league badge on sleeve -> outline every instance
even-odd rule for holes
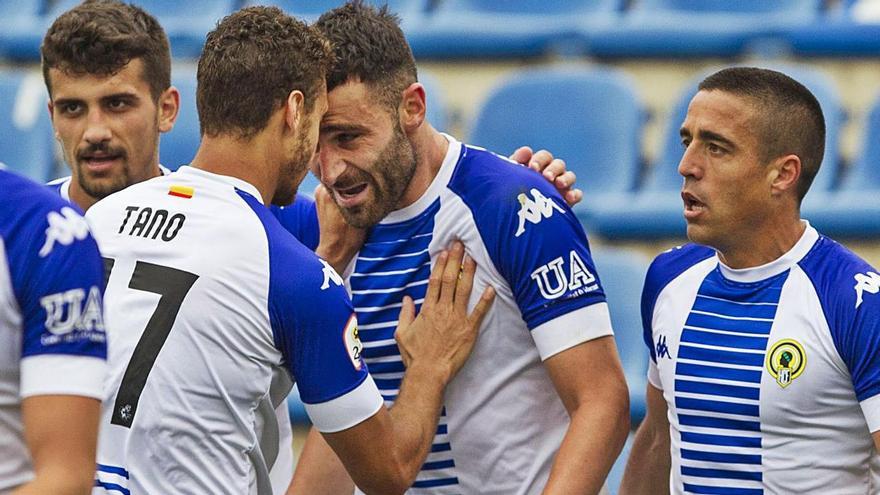
[[[767,370],[782,388],[786,388],[798,377],[803,373],[806,365],[806,354],[802,345],[798,342],[792,339],[783,339],[773,344],[770,348],[767,354],[766,363]]]
[[[356,370],[360,371],[362,367],[363,363],[361,356],[363,350],[363,346],[360,340],[356,315],[352,314],[343,332],[343,339],[348,353],[353,365]]]

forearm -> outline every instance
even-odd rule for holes
[[[554,494],[566,495],[595,494],[599,493],[612,466],[625,443],[629,428],[629,418],[628,407],[625,400],[597,406],[597,404],[584,404],[572,416],[571,422],[553,465],[548,483],[543,493],[547,495]]]
[[[411,484],[415,479],[429,452],[435,435],[441,409],[445,385],[448,381],[447,375],[421,365],[411,365],[407,370],[394,406],[390,410],[393,421],[396,451],[396,457],[402,462],[402,466]]]
[[[94,465],[93,468],[86,473],[81,470],[65,470],[61,469],[49,470],[45,470],[37,475],[35,479],[21,486],[11,493],[14,495],[42,495],[46,494],[61,495],[85,495],[90,493],[94,483]]]
[[[340,460],[317,430],[313,427],[309,433],[297,464],[295,473],[291,484],[286,495],[352,495],[354,488],[354,483]]]
[[[669,448],[669,431],[657,431],[655,426],[646,418],[638,428],[627,463],[620,489],[620,495],[661,495],[669,493],[669,480],[671,465],[671,460]]]

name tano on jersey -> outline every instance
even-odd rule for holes
[[[127,235],[160,240],[168,242],[175,238],[185,223],[186,217],[181,213],[171,213],[164,209],[154,209],[149,207],[129,206],[125,208],[125,215],[119,228],[118,233],[122,234],[128,226]]]

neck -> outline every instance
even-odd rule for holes
[[[74,174],[71,178],[69,185],[68,193],[70,201],[80,207],[83,211],[87,211],[92,206],[102,198],[92,196],[84,190],[83,191],[78,178]],[[161,171],[159,168],[158,163],[153,165],[150,173],[145,177],[141,181],[151,179],[161,175]],[[132,183],[140,182],[140,181],[136,181]]]
[[[720,260],[729,267],[735,269],[751,268],[763,265],[776,260],[792,249],[805,232],[806,224],[799,219],[797,214],[794,218],[780,224],[775,224],[772,228],[758,229],[754,232],[761,232],[760,235],[754,234],[747,236],[741,236],[736,240],[735,245],[724,249],[717,249]]]
[[[406,190],[397,205],[396,209],[404,208],[414,203],[423,195],[439,172],[445,158],[449,145],[449,141],[426,122],[414,132],[410,139],[417,161],[414,174]]]
[[[278,179],[278,167],[269,166],[276,161],[271,149],[267,146],[265,133],[261,133],[249,139],[240,139],[231,135],[203,136],[196,155],[191,163],[193,167],[213,173],[237,178],[254,186],[260,194],[264,204],[270,204],[277,186]]]

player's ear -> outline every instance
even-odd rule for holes
[[[304,94],[299,90],[294,90],[289,93],[286,104],[284,109],[285,113],[285,121],[288,127],[293,130],[296,130],[300,119],[305,117],[304,113]]]
[[[796,191],[802,169],[800,158],[796,155],[791,154],[778,158],[771,163],[772,176],[771,191],[772,195],[779,195],[784,193]]]
[[[425,121],[426,109],[426,95],[424,86],[417,82],[409,85],[402,93],[400,112],[401,124],[403,129],[408,132],[415,130]]]
[[[159,125],[159,131],[163,133],[171,131],[179,113],[180,103],[180,95],[178,90],[175,86],[171,86],[162,93],[157,101]]]

